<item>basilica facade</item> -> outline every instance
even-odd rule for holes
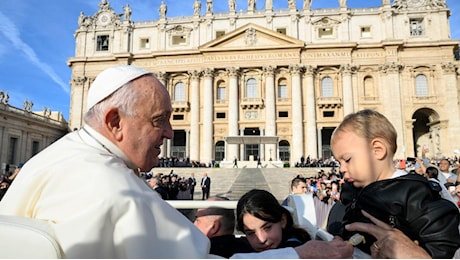
[[[165,141],[161,156],[184,158],[207,163],[212,161],[255,160],[296,163],[301,157],[326,158],[331,157],[330,136],[345,115],[363,109],[374,109],[388,117],[398,132],[398,149],[395,158],[419,155],[422,147],[429,147],[429,157],[453,156],[456,149],[460,148],[459,73],[460,63],[455,55],[460,41],[451,39],[449,24],[450,11],[444,0],[382,0],[381,5],[371,8],[348,8],[346,0],[338,0],[336,8],[312,9],[309,0],[303,0],[300,10],[295,0],[286,0],[287,9],[273,10],[272,0],[265,0],[264,9],[256,9],[255,0],[249,0],[246,6],[235,6],[234,0],[228,0],[228,12],[213,12],[213,0],[207,0],[201,7],[201,1],[197,0],[190,7],[190,16],[168,17],[167,6],[164,2],[158,7],[159,19],[147,21],[131,21],[131,7],[127,4],[119,15],[106,0],[102,0],[96,13],[91,16],[80,15],[78,28],[75,33],[76,46],[74,57],[69,58],[68,64],[72,68],[70,129],[82,127],[88,89],[98,73],[107,67],[119,64],[131,64],[154,72],[171,94],[173,110],[171,121],[174,131],[174,139]]]

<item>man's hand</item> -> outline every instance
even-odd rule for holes
[[[400,258],[423,258],[427,259],[432,257],[423,249],[419,246],[417,241],[413,241],[398,229],[392,227],[376,218],[364,211],[362,211],[363,215],[371,220],[375,224],[356,222],[345,226],[346,229],[350,231],[355,231],[364,232],[374,236],[377,240],[371,247],[371,252],[372,258],[393,258],[391,259]]]
[[[300,246],[294,248],[299,256],[299,258],[314,258],[312,259],[327,258],[331,259],[333,258],[337,259],[342,258],[352,258],[353,251],[353,247],[346,242],[344,242],[340,237],[336,237],[331,241],[311,240]]]

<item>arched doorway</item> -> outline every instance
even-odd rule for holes
[[[440,154],[440,140],[439,136],[440,132],[440,121],[439,116],[437,112],[429,108],[422,108],[415,111],[412,117],[413,121],[413,151],[415,156],[421,156],[422,149],[425,145],[428,149],[431,154],[436,156]]]
[[[279,157],[281,161],[288,162],[290,161],[290,145],[288,141],[284,140],[283,140],[279,142]]]
[[[216,161],[220,161],[224,160],[225,156],[225,142],[223,141],[219,141],[216,143],[215,150],[215,159]]]

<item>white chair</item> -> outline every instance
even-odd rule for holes
[[[47,222],[41,220],[15,216],[0,215],[0,258],[33,258],[52,259],[65,258],[51,228]]]

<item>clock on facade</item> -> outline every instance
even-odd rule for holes
[[[111,17],[110,19],[110,14],[106,12],[103,12],[99,14],[98,17],[97,22],[98,20],[98,24],[106,26],[104,25],[106,25],[110,23]]]
[[[407,0],[408,5],[412,7],[419,7],[423,5],[425,1],[426,0]]]

